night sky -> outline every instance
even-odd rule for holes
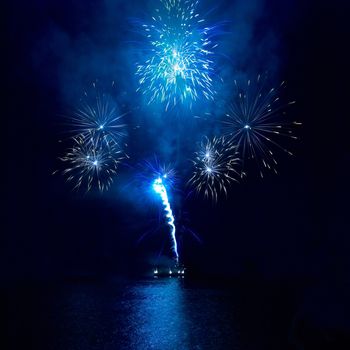
[[[269,174],[262,180],[253,172],[241,183],[231,187],[227,200],[223,196],[216,205],[193,196],[186,199],[186,179],[182,179],[194,150],[193,146],[203,134],[210,131],[210,126],[202,127],[189,115],[160,117],[158,107],[146,106],[140,94],[136,94],[135,62],[137,56],[133,42],[140,40],[132,24],[135,18],[147,19],[153,2],[108,0],[102,1],[22,1],[14,0],[5,5],[5,46],[3,50],[3,67],[2,94],[4,98],[2,118],[5,124],[2,167],[6,175],[2,208],[5,226],[2,235],[2,280],[51,280],[78,275],[132,274],[147,269],[158,253],[167,234],[166,228],[138,243],[140,236],[152,227],[152,223],[158,216],[157,206],[145,206],[142,198],[134,201],[132,197],[138,193],[129,186],[133,171],[129,166],[120,167],[120,173],[109,192],[74,193],[63,177],[51,174],[62,165],[57,159],[62,153],[62,128],[60,116],[76,102],[84,88],[95,79],[105,84],[116,81],[120,105],[128,111],[130,164],[135,164],[156,154],[161,161],[173,163],[179,172],[181,192],[174,203],[174,214],[201,237],[201,244],[188,233],[180,233],[179,237],[184,264],[191,270],[201,274],[240,276],[252,274],[269,279],[311,278],[330,283],[343,283],[349,278],[350,266],[349,252],[350,240],[349,209],[350,185],[350,161],[348,109],[349,81],[346,77],[349,61],[348,1],[277,1],[271,0],[201,1],[199,12],[210,22],[225,22],[225,32],[218,36],[219,45],[218,70],[229,83],[220,98],[228,100],[230,95],[230,83],[235,77],[254,78],[258,73],[268,71],[273,84],[287,80],[287,97],[298,102],[288,113],[304,125],[297,131],[301,141],[288,144],[296,156],[279,155],[279,175]],[[211,111],[217,111],[222,107],[218,101],[207,107]],[[200,102],[192,114],[198,114],[204,107]]]

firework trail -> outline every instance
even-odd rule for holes
[[[142,29],[148,43],[148,50],[144,52],[145,60],[137,65],[136,74],[139,78],[139,90],[146,96],[149,104],[158,101],[164,103],[166,111],[170,107],[188,101],[191,107],[192,102],[202,97],[212,101],[215,92],[212,85],[213,63],[211,57],[217,45],[213,41],[213,32],[215,27],[204,26],[204,21],[196,11],[198,1],[186,0],[161,0],[162,7],[158,9],[152,18],[153,22],[149,24],[143,24]]]
[[[175,219],[171,208],[168,193],[170,189],[174,190],[174,187],[177,181],[176,172],[170,165],[165,165],[161,164],[155,155],[151,161],[143,161],[138,164],[140,171],[137,172],[135,179],[130,183],[133,183],[133,187],[137,187],[137,190],[143,200],[142,195],[147,192],[147,199],[150,195],[153,197],[155,192],[161,199],[167,220],[167,224],[171,227],[171,237],[172,249],[176,259],[177,264],[179,260],[178,247],[176,235]],[[147,231],[141,236],[140,240],[151,233],[153,233],[159,229],[159,227],[156,229]],[[159,223],[159,219],[157,219],[158,225]]]
[[[168,219],[168,224],[171,228],[171,236],[173,245],[172,246],[173,251],[175,255],[176,260],[177,264],[179,260],[179,256],[177,247],[176,232],[176,228],[174,222],[175,221],[171,208],[166,188],[161,177],[157,177],[154,181],[152,186],[154,191],[161,197],[164,208],[164,210]]]
[[[63,175],[67,177],[67,181],[75,183],[74,189],[78,189],[82,187],[86,187],[86,191],[90,191],[92,187],[96,187],[101,191],[107,190],[113,182],[113,178],[117,173],[117,169],[121,160],[125,158],[124,154],[114,142],[107,144],[104,139],[94,138],[94,134],[86,135],[81,135],[72,138],[73,145],[69,149],[64,156],[59,159],[66,164],[66,168],[62,172]]]
[[[282,103],[279,95],[281,90],[285,88],[285,82],[282,82],[278,88],[265,89],[265,79],[258,75],[256,82],[248,80],[245,86],[239,86],[236,80],[234,81],[236,90],[235,96],[229,112],[225,115],[224,126],[224,136],[237,145],[243,161],[247,159],[254,159],[258,165],[260,176],[263,177],[263,169],[273,170],[277,174],[276,167],[278,163],[275,156],[274,150],[281,150],[291,155],[290,151],[280,145],[279,142],[282,138],[298,139],[293,134],[294,127],[302,124],[298,122],[287,122],[285,108],[295,103],[295,101],[288,102],[287,104]]]
[[[215,137],[211,140],[205,137],[201,143],[199,151],[195,152],[195,156],[193,160],[194,170],[192,176],[189,181],[189,184],[195,188],[197,193],[203,193],[205,198],[210,198],[215,202],[217,201],[219,193],[223,192],[227,196],[227,189],[239,176],[240,172],[236,169],[240,162],[235,145],[228,141],[223,137]]]

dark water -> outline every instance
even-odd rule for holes
[[[65,349],[68,344],[70,349],[214,349],[233,349],[237,342],[234,328],[231,308],[227,308],[229,295],[212,289],[202,289],[186,288],[183,280],[175,278],[162,279],[131,283],[115,290],[107,290],[88,287],[72,290],[57,311],[58,321],[61,326],[62,344],[57,349]]]
[[[7,296],[9,349],[97,350],[134,349],[267,349],[271,350],[298,349],[329,349],[336,350],[342,348],[334,334],[316,330],[312,332],[301,316],[296,303],[297,298],[289,286],[254,284],[237,284],[225,285],[214,283],[195,283],[179,278],[161,278],[126,282],[104,281],[77,282],[43,288],[18,288]]]

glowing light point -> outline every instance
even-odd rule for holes
[[[180,70],[180,67],[178,63],[176,63],[173,67],[174,71],[176,72]]]
[[[206,168],[207,173],[212,173],[212,169],[209,167]]]
[[[246,124],[244,127],[244,129],[251,129],[250,125]]]

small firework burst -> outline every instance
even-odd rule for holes
[[[123,121],[123,117],[128,113],[121,113],[118,105],[111,95],[100,91],[97,87],[95,81],[87,91],[85,91],[79,105],[66,117],[67,123],[69,126],[69,132],[75,135],[80,134],[87,138],[93,133],[93,138],[98,142],[102,140],[107,143],[113,142],[120,146],[127,133],[126,132],[126,125]]]
[[[249,80],[242,86],[235,81],[235,86],[236,90],[230,110],[226,115],[224,121],[224,135],[232,142],[237,145],[243,162],[249,159],[254,159],[259,169],[259,173],[262,178],[264,174],[264,170],[271,170],[277,173],[276,167],[278,163],[275,155],[275,151],[282,151],[292,155],[290,151],[281,145],[282,141],[287,138],[294,139],[298,139],[293,134],[293,130],[297,126],[302,124],[298,122],[289,122],[286,117],[286,107],[295,103],[295,101],[285,103],[281,102],[280,94],[282,89],[287,85],[283,82],[276,88],[266,89],[265,82],[267,80],[258,75],[257,80],[253,82]]]
[[[171,164],[161,164],[158,158],[156,156],[151,160],[145,160],[139,164],[139,171],[137,174],[137,179],[140,184],[148,187],[150,183],[152,183],[155,178],[161,178],[168,188],[174,189],[177,181],[178,181],[175,170]]]
[[[189,181],[189,184],[194,187],[197,193],[202,193],[205,198],[211,199],[216,202],[220,193],[227,195],[227,190],[230,185],[239,178],[240,172],[236,169],[239,166],[240,160],[234,144],[228,141],[223,137],[215,137],[211,140],[205,137],[201,143],[199,151],[195,152],[195,156],[193,160],[194,170],[192,176]]]
[[[85,187],[87,192],[88,191],[95,187],[102,191],[107,190],[113,182],[113,178],[117,173],[117,169],[121,160],[126,157],[114,142],[106,143],[106,140],[98,138],[94,138],[94,135],[82,134],[72,138],[73,145],[69,149],[64,156],[59,158],[65,163],[66,167],[62,172],[63,175],[67,177],[67,181],[75,183],[74,189]]]

